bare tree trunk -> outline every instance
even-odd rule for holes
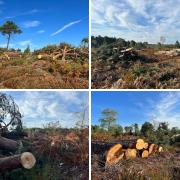
[[[7,51],[9,47],[10,37],[12,35],[8,34],[8,38],[7,47]]]
[[[35,165],[36,161],[35,157],[33,156],[34,155],[28,152],[27,152],[17,155],[12,156],[3,158],[0,158],[0,172],[3,172],[12,171],[12,170],[24,167],[26,169],[30,169]]]

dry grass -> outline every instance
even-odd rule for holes
[[[0,62],[0,88],[2,89],[6,88],[13,89],[70,89],[84,89],[88,88],[88,62],[72,61],[61,62],[59,59],[59,61],[37,60],[34,56],[13,60],[8,60]]]

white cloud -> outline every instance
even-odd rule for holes
[[[64,98],[63,99],[66,103],[70,103],[79,105],[82,101],[83,100],[79,97],[78,93],[74,92],[70,91],[72,92],[61,91],[57,93],[61,96],[60,97]]]
[[[81,99],[85,98],[87,103],[88,101],[88,94],[87,94],[83,92],[72,92],[68,91],[62,93],[60,92],[52,92],[28,91],[23,93],[17,92],[20,94],[15,94],[17,93],[12,91],[11,96],[15,98],[15,101],[18,105],[23,115],[23,122],[25,126],[32,127],[41,127],[46,124],[50,122],[55,122],[59,121],[61,126],[64,127],[71,127],[75,126],[76,122],[77,122],[78,118],[73,112],[81,110],[80,105],[82,100]]]
[[[163,93],[162,91],[162,95],[161,98],[159,102],[155,102],[154,105],[154,110],[149,113],[149,116],[153,121],[158,122],[168,122],[171,128],[174,127],[179,127],[180,129],[180,111],[179,113],[180,105],[180,92],[167,92]]]
[[[32,9],[32,10],[25,12],[12,16],[8,16],[3,19],[13,19],[17,17],[28,15],[37,13],[40,11],[36,9]]]
[[[65,25],[57,31],[51,34],[51,36],[54,36],[60,33],[70,27],[81,22],[83,20],[76,20],[78,21],[74,21],[69,23]]]
[[[29,28],[36,27],[40,25],[40,22],[36,20],[32,21],[27,21],[23,23],[24,28]]]
[[[45,33],[45,30],[40,30],[36,33],[40,34]]]
[[[101,35],[114,36],[124,38],[130,40],[143,41],[147,41],[151,43],[156,43],[160,40],[160,36],[165,36],[168,43],[173,43],[177,40],[180,40],[180,6],[177,4],[180,4],[180,0],[157,0],[159,1],[153,0],[117,0],[111,1],[113,0],[92,0],[92,35]]]
[[[31,41],[32,40],[27,40],[18,42],[16,43],[21,46],[26,46],[32,44]]]

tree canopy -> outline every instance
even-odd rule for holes
[[[1,26],[0,27],[0,31],[4,37],[4,35],[5,35],[9,36],[7,37],[8,39],[7,44],[7,48],[8,50],[10,39],[12,34],[18,34],[22,33],[22,30],[12,21],[7,21],[6,23]]]
[[[102,128],[109,129],[110,127],[111,126],[115,124],[117,120],[117,112],[111,109],[107,108],[108,109],[104,109],[101,113],[103,117],[104,118],[99,119],[100,123]]]

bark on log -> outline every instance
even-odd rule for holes
[[[11,152],[15,152],[18,148],[18,143],[16,141],[2,137],[0,137],[0,150],[3,150]]]
[[[1,134],[1,136],[6,138],[15,140],[23,138],[28,136],[29,135],[25,132],[19,132],[21,133],[13,132],[5,132]]]
[[[34,155],[28,152],[24,152],[26,153],[23,153],[19,155],[9,156],[11,157],[0,158],[0,172],[3,172],[12,171],[12,170],[24,167],[26,169],[30,169],[35,165],[36,161],[35,157],[33,156]]]

